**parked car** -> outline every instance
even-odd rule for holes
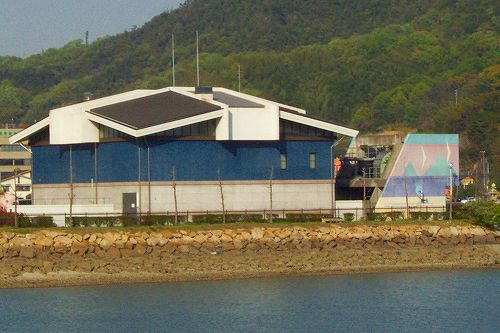
[[[475,201],[476,199],[475,197],[471,196],[461,196],[460,198],[459,196],[458,202],[462,203],[466,203],[471,201]]]

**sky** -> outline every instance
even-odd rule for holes
[[[44,49],[64,46],[67,42],[77,39],[85,40],[85,31],[89,30],[89,40],[93,41],[98,37],[120,33],[134,25],[140,27],[146,22],[166,10],[176,8],[184,0],[0,0],[0,56],[9,55],[24,57],[41,52]]]

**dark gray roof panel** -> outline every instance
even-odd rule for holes
[[[215,91],[214,94],[214,100],[235,108],[264,108],[264,105],[259,104],[252,101],[229,94],[222,92]]]
[[[114,104],[93,109],[89,111],[91,113],[137,130],[203,114],[221,109],[221,107],[210,103],[193,98],[171,91],[161,93]]]

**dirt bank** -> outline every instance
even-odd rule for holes
[[[444,248],[416,248],[396,250],[387,249],[327,251],[317,250],[237,255],[233,254],[222,254],[199,256],[181,256],[166,258],[141,257],[114,259],[87,259],[81,260],[67,259],[56,262],[41,260],[14,259],[1,262],[0,288],[41,287],[156,282],[262,277],[284,275],[312,275],[409,271],[493,267],[500,268],[500,245],[479,245],[477,246],[459,246]]]

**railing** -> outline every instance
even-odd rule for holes
[[[380,173],[380,167],[369,167],[363,169],[363,174],[364,178],[369,179],[380,178],[381,174]]]
[[[440,220],[448,218],[447,206],[418,206],[400,207],[369,208],[355,207],[351,208],[323,209],[299,209],[263,210],[242,210],[225,212],[226,222],[230,223],[239,222],[266,222],[272,213],[274,222],[317,222],[328,219],[351,221],[363,220],[390,221],[407,218],[430,220]],[[36,221],[53,221],[60,225],[70,225],[73,219],[73,225],[80,226],[113,226],[136,225],[170,225],[175,223],[175,212],[167,211],[166,212],[144,213],[126,213],[112,212],[106,213],[66,214],[28,215],[19,215],[18,220],[22,218],[23,223],[39,223]],[[222,211],[178,211],[177,216],[177,222],[182,224],[189,223],[223,223],[223,215]],[[14,213],[4,213],[0,218],[0,226],[14,226]]]

